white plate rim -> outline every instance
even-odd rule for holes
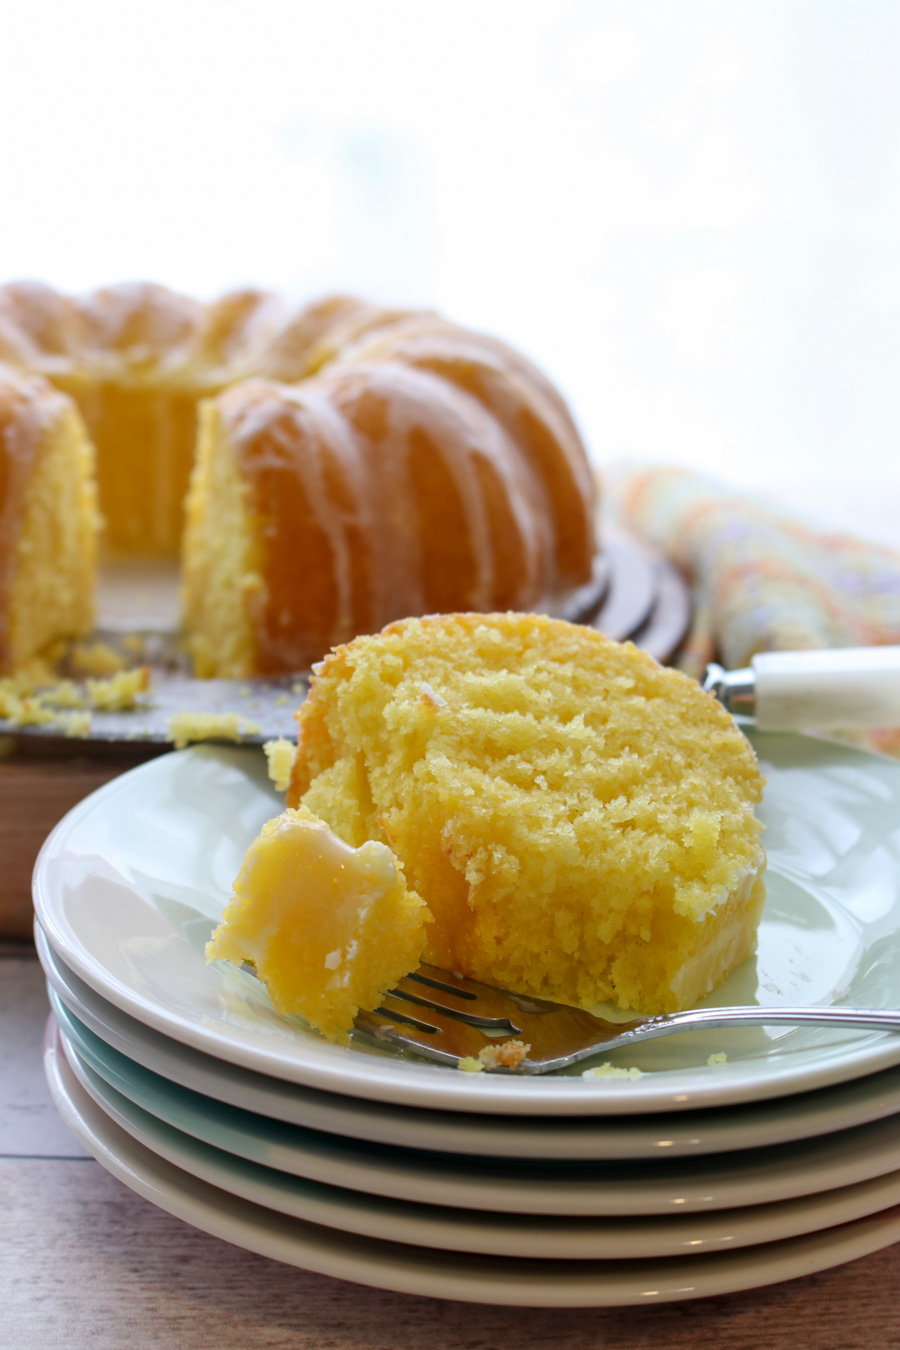
[[[167,1037],[128,1016],[67,971],[36,922],[34,939],[47,982],[70,1013],[116,1050],[170,1081],[243,1109],[266,1114],[275,1119],[368,1141],[457,1153],[490,1154],[534,1159],[560,1157],[603,1160],[696,1156],[744,1148],[764,1147],[815,1137],[900,1112],[900,1069],[896,1068],[817,1091],[751,1104],[737,1112],[729,1108],[637,1116],[564,1117],[558,1120],[536,1117],[493,1116],[396,1107],[373,1101],[361,1112],[356,1100],[284,1083],[211,1057]]]
[[[767,1063],[759,1076],[745,1068],[743,1079],[730,1062],[705,1073],[699,1069],[647,1074],[640,1079],[524,1078],[484,1074],[474,1075],[397,1058],[376,1058],[305,1035],[294,1036],[289,1054],[281,1042],[184,1017],[109,973],[83,945],[55,904],[48,875],[50,862],[64,850],[67,838],[93,813],[124,792],[143,793],[156,777],[188,772],[215,755],[217,763],[258,767],[254,750],[201,746],[165,755],[129,771],[84,799],[55,827],[42,848],[34,870],[34,901],[38,920],[55,949],[76,974],[112,1004],[156,1030],[211,1055],[260,1072],[335,1093],[404,1105],[489,1113],[550,1115],[630,1114],[732,1104],[781,1096],[859,1077],[900,1062],[900,1038],[886,1033],[862,1034],[817,1055],[789,1055],[790,1063]],[[779,753],[792,743],[802,744],[810,754],[827,753],[900,772],[900,766],[861,751],[811,738],[781,735],[761,738]],[[273,811],[280,809],[273,795]]]
[[[555,1174],[548,1163],[450,1155],[368,1144],[281,1124],[231,1108],[174,1085],[111,1050],[79,1046],[79,1052],[110,1085],[155,1117],[220,1149],[297,1176],[379,1196],[449,1207],[533,1215],[600,1217],[651,1215],[743,1208],[835,1189],[895,1171],[900,1160],[900,1117],[822,1138],[777,1148],[682,1159],[659,1158],[626,1163],[564,1161]]]
[[[132,1190],[191,1226],[249,1251],[323,1275],[394,1292],[474,1303],[529,1307],[608,1307],[645,1305],[732,1293],[779,1283],[834,1267],[884,1248],[900,1238],[900,1206],[810,1235],[714,1255],[641,1261],[547,1262],[476,1258],[338,1234],[231,1196],[165,1161],[132,1138],[93,1103],[52,1043],[45,1045],[45,1070],[52,1097],[68,1126],[99,1163]]]
[[[598,1217],[590,1218],[511,1216],[484,1211],[466,1211],[371,1196],[285,1175],[256,1162],[237,1158],[177,1130],[130,1101],[93,1070],[59,1024],[49,1030],[81,1085],[115,1123],[161,1158],[230,1194],[287,1215],[360,1236],[472,1254],[511,1256],[529,1259],[602,1260],[658,1258],[737,1249],[803,1235],[900,1205],[900,1170],[862,1183],[789,1200],[732,1210],[670,1214],[663,1217]]]

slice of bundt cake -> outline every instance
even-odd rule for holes
[[[252,964],[265,985],[278,1012],[301,1015],[331,1040],[346,1041],[359,1008],[375,1009],[383,994],[420,962],[429,913],[419,897],[408,890],[399,861],[382,842],[366,842],[357,850],[338,839],[324,822],[304,810],[289,810],[267,823],[251,846],[234,887],[234,896],[207,947],[207,958]]]
[[[93,622],[93,596],[99,522],[93,473],[93,453],[81,419],[72,401],[37,377],[23,378],[0,367],[0,674],[26,670],[36,659],[50,655],[52,646],[61,639],[87,634]]]
[[[355,847],[370,839],[387,843],[401,860],[408,881],[432,911],[425,959],[493,984],[587,1007],[605,1000],[650,1013],[686,1007],[708,992],[752,951],[764,897],[764,856],[754,810],[763,786],[754,753],[727,713],[686,676],[660,667],[629,644],[619,645],[586,628],[528,614],[453,614],[401,622],[338,649],[323,662],[298,713],[299,744],[288,802],[306,806]]]

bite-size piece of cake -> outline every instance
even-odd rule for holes
[[[444,614],[401,622],[336,649],[321,665],[298,715],[299,741],[288,802],[314,811],[353,847],[374,839],[390,846],[435,919],[428,929],[425,960],[501,987],[588,1007],[607,1000],[651,1014],[693,1005],[753,951],[764,898],[761,826],[754,813],[764,786],[754,752],[729,715],[691,679],[587,628],[530,614]]]
[[[420,898],[407,887],[402,867],[389,848],[379,842],[365,842],[356,849],[337,839],[325,822],[304,809],[288,810],[266,824],[251,846],[234,885],[234,896],[206,948],[208,958],[253,965],[279,1013],[298,1014],[330,1040],[346,1042],[358,1010],[376,1008],[383,994],[420,963],[429,913]]]

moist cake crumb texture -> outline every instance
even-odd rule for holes
[[[253,964],[279,1013],[298,1014],[332,1041],[346,1041],[359,1008],[374,1009],[385,991],[420,963],[428,915],[425,905],[407,886],[399,861],[383,843],[367,842],[356,850],[339,841],[323,821],[302,810],[288,810],[267,823],[249,850],[234,887],[234,896],[206,949],[208,958]]]
[[[659,665],[629,644],[617,644],[584,627],[527,614],[453,614],[403,621],[336,649],[322,664],[298,716],[299,743],[287,805],[306,807],[355,848],[372,839],[390,847],[432,915],[423,959],[489,983],[588,1008],[606,1000],[651,1014],[692,1005],[753,951],[764,898],[761,826],[754,813],[764,785],[754,753],[728,714],[691,679]]]

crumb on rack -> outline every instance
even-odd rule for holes
[[[63,679],[40,691],[40,697],[42,702],[49,706],[60,709],[84,709],[87,705],[87,698],[84,689],[71,679]]]
[[[643,1072],[639,1067],[618,1067],[607,1061],[600,1065],[584,1070],[581,1076],[588,1079],[601,1078],[614,1078],[635,1080],[642,1076]]]
[[[105,711],[120,711],[131,710],[137,706],[138,696],[148,691],[151,683],[150,666],[143,666],[129,671],[123,671],[104,679],[89,678],[86,682],[88,701],[93,709]]]
[[[8,678],[0,679],[0,717],[15,722],[21,706],[21,693],[15,680]]]
[[[90,708],[105,711],[122,711],[138,707],[138,696],[150,688],[150,667],[142,667],[131,671],[121,671],[107,678],[87,679],[85,688],[69,678],[38,685],[32,675],[19,675],[0,680],[0,717],[5,718],[14,728],[55,724],[66,737],[88,736],[91,725]]]
[[[0,716],[9,721],[12,726],[22,727],[49,724],[59,719],[58,709],[85,707],[85,698],[72,681],[66,681],[38,690],[29,678],[20,675],[0,680]]]
[[[46,707],[38,696],[26,696],[21,699],[17,711],[7,714],[9,721],[15,726],[34,726],[47,724],[56,720],[56,714],[53,709]]]
[[[135,633],[124,634],[121,640],[121,645],[123,650],[133,656],[140,657],[144,655],[146,650],[146,640],[142,635]]]
[[[237,713],[212,713],[185,711],[171,716],[167,719],[167,731],[177,750],[184,748],[190,743],[208,740],[223,740],[239,742],[247,735],[257,734],[260,730],[259,726]]]
[[[265,742],[263,748],[267,761],[267,767],[268,775],[276,790],[280,792],[285,792],[289,786],[296,752],[296,745],[282,736],[277,739]]]
[[[55,721],[60,727],[66,737],[76,738],[89,736],[91,726],[91,712],[84,710],[64,710],[57,713]]]
[[[107,643],[100,641],[78,643],[73,647],[69,659],[69,664],[74,672],[83,676],[100,677],[110,676],[125,669],[126,663],[125,658]]]

